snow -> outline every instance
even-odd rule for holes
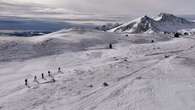
[[[195,36],[185,36],[181,38],[174,39],[169,36],[160,34],[132,34],[127,37],[123,34],[95,31],[96,30],[71,29],[67,30],[61,30],[57,32],[42,36],[26,38],[22,37],[0,37],[0,60],[0,109],[3,110],[195,110],[195,77],[194,72],[195,58],[194,54],[195,50]],[[41,73],[44,73],[47,77],[47,71],[50,71],[57,82],[52,83],[47,82],[52,79],[46,77],[46,80],[41,79]],[[25,87],[24,82],[25,78],[28,78],[30,88]],[[38,78],[39,84],[32,81],[35,74]],[[114,49],[108,49],[109,42],[113,44]],[[61,67],[62,72],[58,72],[57,67]],[[109,85],[107,86],[102,85],[105,81]],[[150,42],[154,39],[154,43]]]
[[[171,14],[163,13],[161,13],[158,17],[154,18],[154,19],[147,16],[141,17],[137,19],[131,21],[122,25],[117,27],[110,30],[108,31],[111,32],[117,32],[124,33],[122,32],[131,33],[158,33],[167,32],[171,33],[180,32],[181,30],[190,29],[194,29],[195,27],[195,23],[193,22],[191,22],[183,18],[175,16]],[[191,31],[190,33],[192,33]]]

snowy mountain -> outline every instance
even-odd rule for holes
[[[147,16],[141,17],[139,18],[124,24],[113,29],[109,30],[109,32],[120,32],[137,33],[145,33],[162,32],[177,32],[184,29],[190,29],[195,28],[195,23],[187,20],[183,18],[175,16],[171,14],[164,13],[160,13],[157,18],[154,19]]]
[[[144,32],[150,29],[156,27],[154,26],[156,22],[151,18],[147,16],[143,16],[145,17],[141,17],[139,18],[124,24],[120,26],[110,30],[110,32],[124,32],[137,33]]]

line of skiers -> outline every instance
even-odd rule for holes
[[[56,81],[54,77],[51,73],[51,71],[48,71],[48,76],[51,80],[51,82],[55,82]],[[37,82],[35,83],[39,84],[39,82],[37,78],[37,76],[34,76],[33,82]],[[46,79],[44,75],[44,73],[41,74],[41,79],[47,80]],[[25,79],[25,86],[28,86],[28,79]],[[62,73],[60,66],[58,69],[58,73]]]

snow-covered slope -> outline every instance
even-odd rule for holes
[[[68,51],[79,51],[84,50],[92,46],[100,45],[105,46],[109,44],[110,43],[116,43],[117,41],[115,40],[116,36],[111,33],[107,33],[99,32],[94,30],[90,30],[86,29],[87,30],[73,29],[64,29],[47,35],[41,36],[31,37],[27,38],[23,37],[0,37],[0,61],[2,61],[21,60],[38,57],[50,55],[61,54]]]
[[[142,17],[132,21],[124,24],[120,26],[113,29],[109,30],[109,32],[121,32],[136,33],[140,33],[147,32],[145,33],[160,32],[177,32],[184,29],[190,29],[195,28],[195,23],[193,22],[187,21],[186,19],[174,16],[175,15],[165,13],[161,13],[157,18],[153,19],[147,16]]]
[[[164,35],[139,34],[128,37],[115,33],[111,33],[87,30],[71,29],[73,30],[63,30],[47,35],[29,38],[1,38],[0,51],[2,59],[11,59],[4,62],[0,61],[0,110],[195,110],[195,82],[194,67],[195,63],[194,59],[195,45],[195,36],[187,36],[184,38],[173,39],[168,36]],[[48,69],[57,81],[54,83],[49,83],[49,78],[47,74]],[[24,79],[28,77],[28,81],[30,88],[24,87]],[[107,49],[108,45],[111,41],[113,44],[113,49]],[[33,82],[33,76],[37,76],[39,83]],[[57,73],[57,67],[61,67],[62,71]],[[44,73],[45,78],[41,80],[41,73]],[[22,60],[12,60],[14,59],[26,59]],[[33,57],[38,54],[41,56]],[[154,40],[153,44],[150,40]],[[58,53],[59,51],[63,53]]]

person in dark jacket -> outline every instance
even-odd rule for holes
[[[63,73],[61,70],[60,66],[58,69],[58,73]]]
[[[44,74],[43,72],[41,75],[42,79],[45,79]]]
[[[28,86],[28,79],[25,79],[25,86]]]
[[[109,45],[110,50],[111,49],[113,48],[113,47],[111,43]]]
[[[48,76],[50,77],[51,76],[51,72],[49,70],[48,72]]]

